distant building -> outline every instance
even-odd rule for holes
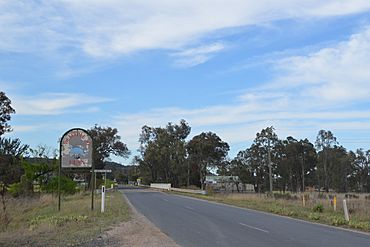
[[[238,176],[206,176],[206,181],[205,179],[206,187],[211,188],[215,191],[236,192],[234,191],[247,192],[254,192],[254,186],[251,184],[243,184],[240,180]]]

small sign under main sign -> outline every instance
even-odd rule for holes
[[[110,173],[113,171],[111,170],[97,169],[95,169],[94,172],[97,173],[102,173],[107,172],[105,173]]]
[[[61,168],[88,168],[92,167],[92,139],[89,134],[85,130],[81,129],[71,129],[62,136],[61,143]]]

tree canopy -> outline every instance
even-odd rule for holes
[[[11,131],[11,127],[8,123],[11,119],[11,115],[9,114],[14,114],[15,112],[11,105],[11,101],[6,95],[4,92],[0,91],[0,136],[7,132]]]
[[[111,154],[122,157],[126,158],[131,154],[126,144],[121,141],[121,137],[118,135],[118,131],[116,128],[108,127],[103,127],[96,125],[87,131],[91,136],[93,140],[93,158],[96,168],[102,168],[104,160],[108,158]]]

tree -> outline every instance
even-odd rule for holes
[[[11,100],[6,96],[4,92],[0,91],[0,136],[7,132],[11,132],[11,128],[10,125],[6,122],[10,121],[11,117],[10,114],[14,114],[15,112],[11,105]]]
[[[238,192],[239,192],[239,184],[240,182],[244,184],[253,184],[253,174],[249,168],[243,161],[243,160],[239,154],[241,155],[241,151],[236,158],[230,161],[229,170],[229,175],[234,176],[238,176],[239,179],[236,179],[232,178],[232,182],[234,183],[236,187]]]
[[[227,156],[229,149],[229,145],[214,133],[210,132],[204,133],[204,132],[199,135],[195,136],[188,142],[187,147],[188,152],[189,156],[189,161],[197,166],[200,178],[201,189],[203,190],[206,176],[209,168],[219,168],[226,164],[225,160]]]
[[[29,146],[22,144],[19,139],[1,138],[0,136],[0,181],[6,185],[16,182],[18,182],[23,172],[23,169],[20,161],[27,152]]]
[[[338,144],[336,138],[331,131],[321,130],[320,130],[317,136],[315,144],[317,149],[319,152],[319,157],[320,173],[317,175],[321,175],[322,178],[323,176],[324,183],[324,187],[327,193],[329,190],[329,178],[330,180],[329,171],[330,173],[329,168],[333,163],[330,154],[335,154],[329,150]],[[320,178],[319,181],[320,183]]]
[[[106,127],[102,127],[95,125],[94,127],[88,130],[88,132],[91,136],[93,140],[93,161],[96,168],[103,168],[104,164],[103,165],[104,160],[108,158],[111,154],[125,158],[126,158],[130,155],[130,151],[128,149],[126,144],[121,141],[121,137],[118,135],[118,131],[116,128]]]
[[[370,150],[366,151],[362,149],[357,149],[355,153],[351,153],[354,158],[353,160],[353,164],[352,179],[355,181],[353,185],[353,189],[360,192],[370,192],[370,175],[369,177],[370,171]]]
[[[306,183],[306,178],[312,176],[312,174],[316,165],[316,151],[312,143],[311,143],[306,139],[299,141],[290,136],[285,139],[287,140],[282,141],[282,145],[278,151],[281,158],[279,163],[277,167],[277,174],[279,178],[280,182],[280,187],[284,192],[286,188],[292,191],[304,191]]]
[[[259,193],[265,190],[268,179],[268,173],[266,165],[264,165],[265,153],[259,146],[253,143],[250,148],[239,152],[236,158],[239,163],[248,171],[247,174],[249,173],[249,177],[250,178],[246,177],[246,181],[254,185],[254,190]]]
[[[172,183],[173,186],[185,185],[187,181],[187,172],[188,168],[186,158],[185,138],[189,135],[191,129],[185,120],[181,120],[179,124],[168,123],[164,129],[159,127],[155,128],[147,126],[143,126],[139,140],[141,157],[135,157],[140,167],[140,172],[145,181],[143,182],[163,182]]]
[[[274,130],[273,126],[272,126],[261,130],[261,132],[256,134],[256,137],[254,141],[255,145],[257,145],[263,153],[263,158],[262,160],[265,166],[267,166],[268,170],[269,178],[269,190],[271,194],[273,190],[273,166],[271,158],[271,153],[276,145],[278,144],[279,140]]]

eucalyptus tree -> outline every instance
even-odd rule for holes
[[[118,135],[118,131],[116,128],[108,127],[103,127],[96,125],[87,131],[91,136],[93,140],[93,161],[96,168],[103,168],[104,164],[104,160],[108,158],[111,154],[125,158],[126,158],[130,155],[130,151],[125,143],[121,141],[121,136]]]
[[[272,152],[274,152],[274,159],[277,158],[276,148],[280,142],[277,135],[274,131],[275,130],[273,126],[271,126],[261,130],[261,132],[256,134],[256,139],[255,137],[254,143],[258,148],[261,153],[262,157],[262,161],[261,165],[265,166],[268,170],[269,182],[269,192],[272,193],[273,189],[273,168],[275,171],[276,167],[276,162],[272,163]]]
[[[11,115],[9,114],[14,114],[15,112],[14,108],[11,105],[11,101],[6,95],[4,92],[0,91],[0,136],[7,132],[9,132],[11,131],[11,127],[8,123],[11,119]]]
[[[318,180],[319,184],[322,179],[323,181],[323,186],[327,193],[329,190],[330,173],[333,162],[334,157],[332,156],[336,153],[335,152],[331,152],[334,147],[338,144],[337,140],[333,133],[329,130],[328,131],[324,130],[320,130],[317,136],[316,140],[315,145],[317,149],[319,158],[318,167],[318,174],[319,178]]]
[[[354,156],[353,163],[353,168],[351,176],[352,183],[353,183],[351,187],[355,190],[361,192],[370,192],[370,150],[365,151],[362,149],[357,149],[356,152],[352,153],[353,158]]]
[[[139,139],[140,145],[139,151],[141,156],[136,157],[140,167],[140,172],[147,182],[170,182],[174,186],[185,185],[187,178],[186,144],[185,140],[190,133],[191,128],[190,127],[185,120],[181,120],[179,124],[168,123],[165,128],[144,126],[142,128],[142,132]]]
[[[199,173],[199,177],[200,181],[201,189],[204,189],[205,182],[206,176],[210,168],[219,168],[226,164],[225,160],[226,160],[229,149],[229,145],[225,142],[221,140],[221,138],[214,133],[210,132],[204,132],[194,137],[187,144],[188,157],[189,161],[196,166]]]

